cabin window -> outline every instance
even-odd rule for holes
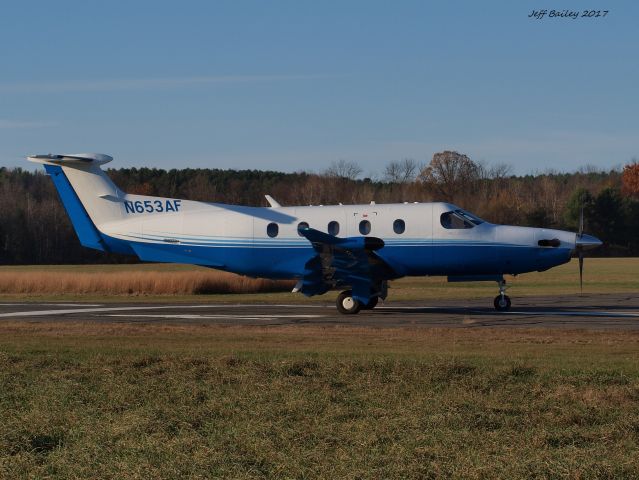
[[[445,229],[469,229],[484,222],[482,219],[462,210],[451,211],[443,213],[440,218],[441,224]]]
[[[279,232],[279,228],[277,224],[275,223],[269,223],[267,227],[267,235],[272,238],[277,237],[277,236]]]
[[[393,229],[396,234],[403,234],[405,230],[405,221],[401,219],[396,219],[393,223]]]
[[[309,228],[309,224],[306,222],[300,222],[297,227],[298,234],[299,236],[303,236],[301,232],[303,230]]]
[[[332,221],[328,223],[328,225],[327,230],[330,235],[336,236],[338,235],[340,230],[340,226],[338,222],[336,221]]]
[[[367,235],[370,233],[371,229],[371,223],[367,220],[362,220],[359,225],[359,232],[363,235]]]

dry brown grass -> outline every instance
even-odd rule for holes
[[[274,294],[270,292],[290,292],[294,282],[254,279],[191,265],[167,264],[143,264],[115,265],[62,265],[0,266],[0,294],[3,300],[15,299],[26,300],[47,298],[51,300],[84,300],[105,301],[125,295],[132,301],[137,299],[147,301],[163,300],[166,295],[173,295],[172,301],[184,300],[193,301],[191,295],[206,294],[229,294],[226,298],[218,296],[215,301],[246,302],[307,302],[307,298],[298,294]],[[390,298],[397,301],[435,300],[469,298],[492,298],[495,293],[495,282],[447,283],[446,277],[409,277],[391,282]],[[639,291],[639,258],[589,258],[587,261],[583,292],[587,294],[634,292]],[[579,293],[578,263],[574,261],[546,272],[535,272],[507,278],[515,296],[572,295]],[[327,295],[314,297],[315,301],[332,302],[337,292],[331,292]],[[236,293],[251,293],[249,297],[235,297]]]
[[[65,294],[144,295],[179,295],[202,294],[252,293],[283,291],[290,291],[293,285],[291,281],[277,281],[251,278],[214,270],[204,271],[126,271],[116,272],[74,271],[70,272],[58,271],[0,271],[0,294]]]

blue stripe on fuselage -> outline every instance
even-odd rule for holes
[[[547,269],[570,260],[570,250],[566,248],[555,248],[551,249],[518,245],[479,245],[475,244],[434,246],[427,245],[388,245],[375,252],[401,275],[419,276],[428,275],[470,275],[515,274]],[[142,260],[154,262],[188,263],[211,267],[251,276],[271,278],[293,278],[302,276],[306,264],[316,253],[310,244],[304,247],[300,246],[266,245],[211,244],[203,245],[182,243],[178,244],[149,242],[132,240],[127,242]],[[103,235],[107,244],[118,240]]]

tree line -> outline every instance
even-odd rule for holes
[[[367,203],[446,201],[454,203],[493,223],[577,230],[580,208],[584,208],[587,232],[599,236],[606,244],[597,254],[621,256],[639,255],[639,164],[634,162],[624,168],[605,171],[594,168],[585,168],[573,173],[550,172],[520,176],[512,174],[509,165],[483,165],[456,151],[437,152],[426,165],[409,159],[388,163],[381,178],[361,178],[362,170],[356,163],[340,160],[319,173],[303,172],[289,173],[253,170],[125,168],[107,170],[108,175],[125,191],[138,194],[257,206],[267,206],[263,194],[270,194],[282,205],[315,205]],[[42,172],[0,168],[0,263],[5,264],[39,264],[133,262],[133,258],[97,252],[81,247],[50,179]]]

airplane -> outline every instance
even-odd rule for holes
[[[583,210],[578,233],[549,229],[492,224],[457,206],[446,202],[317,206],[283,206],[266,194],[270,207],[254,207],[202,202],[123,193],[100,167],[114,159],[109,154],[62,154],[31,155],[28,160],[42,164],[53,181],[81,244],[92,249],[136,256],[142,261],[193,264],[253,277],[298,280],[293,290],[307,296],[320,295],[335,289],[345,289],[337,296],[336,307],[341,314],[353,314],[375,308],[379,299],[387,299],[389,281],[407,276],[447,276],[449,282],[468,281],[497,281],[499,292],[492,303],[497,311],[508,311],[511,306],[504,275],[546,270],[568,262],[575,251],[579,258],[580,282],[583,278],[583,252],[603,244],[599,239],[583,233]]]

